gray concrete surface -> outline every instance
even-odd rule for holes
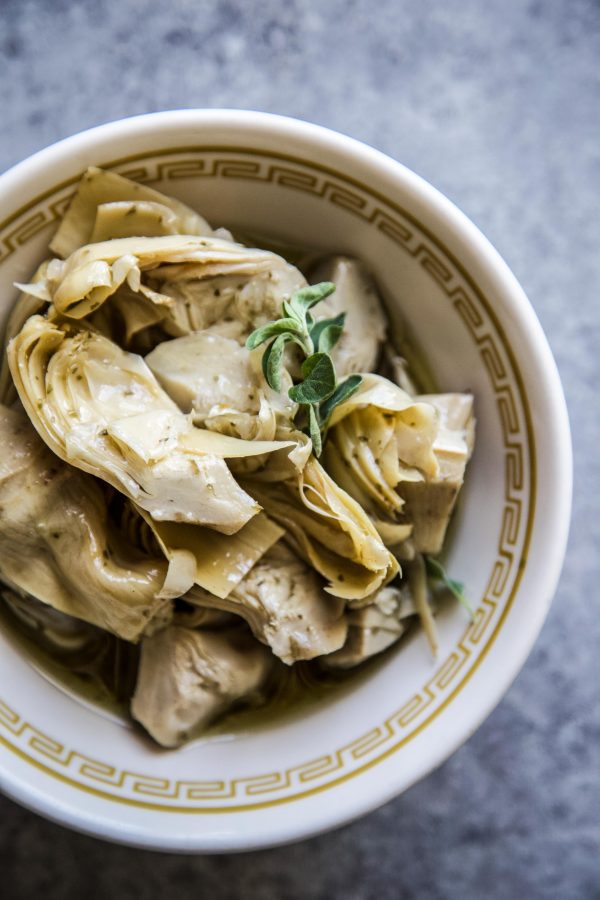
[[[513,689],[471,741],[437,772],[382,810],[343,830],[295,846],[238,857],[188,858],[154,855],[111,846],[64,831],[0,798],[0,896],[7,898],[134,898],[243,897],[249,900],[368,898],[561,898],[600,898],[599,535],[600,242],[600,5],[597,0],[452,0],[430,3],[407,0],[282,0],[207,2],[199,0],[88,0],[2,0],[0,7],[0,171],[52,141],[89,126],[126,115],[172,107],[233,106],[274,111],[314,120],[363,139],[406,163],[446,193],[475,220],[513,267],[538,312],[561,369],[572,418],[577,476],[574,515],[569,552],[557,598],[537,646]]]

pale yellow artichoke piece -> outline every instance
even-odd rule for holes
[[[252,278],[261,272],[267,275],[278,267],[291,268],[282,259],[267,251],[247,248],[221,238],[184,235],[168,235],[155,237],[126,237],[89,244],[74,251],[63,261],[56,259],[51,262],[46,273],[46,285],[54,306],[59,313],[74,318],[82,318],[97,309],[125,282],[134,290],[140,290],[142,273],[150,273],[155,283],[176,281],[178,276],[185,275],[184,281],[208,280],[222,275]]]
[[[174,233],[196,235],[212,235],[212,229],[202,217],[187,205],[148,186],[131,180],[115,173],[90,166],[83,175],[68,209],[50,245],[52,252],[64,258],[80,247],[98,238],[93,236],[95,227],[100,227],[106,213],[100,215],[100,226],[98,222],[98,208],[119,203],[130,204],[147,204],[158,205],[169,212],[173,217],[170,221],[177,229]],[[107,217],[117,227],[119,216],[112,210]],[[112,237],[123,236],[117,232]],[[132,217],[136,213],[124,213]],[[145,234],[144,230],[136,234]]]
[[[194,420],[206,427],[206,423],[214,417],[225,416],[229,413],[254,415],[258,414],[260,404],[259,385],[250,364],[250,352],[236,341],[210,331],[203,331],[161,343],[144,359],[164,389],[183,412],[194,412]]]
[[[359,391],[333,412],[323,459],[327,468],[340,484],[363,505],[375,523],[387,546],[394,535],[399,515],[404,525],[412,525],[410,536],[412,552],[438,553],[441,549],[450,517],[464,479],[465,468],[472,451],[474,439],[473,397],[468,394],[435,394],[413,397],[379,376],[366,374]]]
[[[162,203],[147,201],[117,201],[98,205],[93,231],[88,242],[90,243],[127,237],[151,237],[181,234],[180,229],[181,225],[179,217],[170,209]]]
[[[91,314],[87,319],[93,329],[112,340],[124,349],[144,354],[153,347],[156,336],[157,326],[162,329],[162,323],[168,314],[165,302],[155,302],[155,293],[149,296],[147,292],[143,293],[141,284],[139,291],[134,291],[125,283],[96,312]],[[159,331],[159,339],[162,337]]]
[[[364,489],[359,481],[355,476],[353,468],[340,453],[333,442],[329,442],[326,446],[323,456],[323,464],[336,483],[356,500],[368,515],[386,547],[393,548],[396,555],[401,545],[407,541],[412,532],[412,524],[405,522],[399,522],[389,518],[382,518],[376,511],[377,505],[374,501],[372,489],[372,484],[368,484],[368,490]],[[403,505],[402,499],[398,495],[399,511]]]
[[[50,301],[45,281],[45,277],[48,261],[46,261],[39,266],[34,276],[32,284],[28,285],[28,292],[21,292],[10,312],[4,330],[3,345],[4,349],[8,343],[21,329],[29,317],[42,312]],[[6,352],[3,352],[0,370],[0,402],[9,405],[16,399],[16,394],[9,368]],[[17,283],[16,287],[21,289],[23,286]]]
[[[353,668],[390,647],[404,634],[417,613],[414,601],[407,583],[398,586],[389,585],[379,590],[374,596],[370,605],[347,612],[348,630],[347,639],[341,648],[322,659],[322,664],[328,668],[341,669]]]
[[[259,353],[249,351],[237,341],[210,329],[161,343],[144,359],[164,389],[184,413],[191,412],[195,424],[205,429],[245,440],[258,441],[271,441],[275,439],[279,423],[290,422],[298,407],[287,396],[287,390],[292,384],[291,378],[283,373],[284,384],[281,393],[274,392],[265,381],[260,365]]]
[[[206,525],[227,534],[235,533],[260,510],[257,504],[239,487],[222,457],[260,453],[283,446],[277,442],[243,442],[196,428],[166,395],[141,357],[125,352],[104,337],[66,325],[60,326],[34,315],[8,347],[9,365],[19,396],[39,434],[60,458],[112,484],[157,519]]]
[[[438,470],[435,476],[419,483],[404,482],[398,487],[405,502],[404,513],[414,526],[412,539],[416,552],[436,554],[441,551],[449,522],[464,480],[465,470],[473,450],[475,425],[472,394],[426,394],[418,399],[431,404],[437,409],[440,419],[440,427],[433,446],[438,464]]]
[[[251,352],[231,338],[225,336],[212,326],[208,329],[161,343],[146,357],[146,361],[165,390],[184,412],[190,412],[195,424],[223,436],[224,446],[231,437],[252,442],[255,456],[227,454],[232,471],[239,476],[253,472],[265,479],[279,480],[302,468],[311,451],[311,440],[291,424],[298,407],[287,395],[293,381],[287,372],[282,373],[282,388],[280,392],[273,391],[265,380],[261,366],[262,349]],[[203,431],[203,442],[208,441],[208,435]],[[183,445],[188,446],[186,437]]]
[[[331,352],[338,378],[357,372],[370,372],[376,368],[381,346],[386,336],[386,318],[373,280],[358,260],[342,256],[332,256],[309,271],[310,282],[330,281],[336,284],[336,290],[313,310],[317,319],[334,317],[342,312],[346,313],[344,330],[340,339]]]
[[[394,433],[400,460],[405,467],[419,468],[427,478],[437,474],[438,464],[432,447],[439,430],[439,416],[436,407],[424,399],[415,398],[387,379],[373,373],[365,373],[361,384],[356,392],[346,401],[334,409],[327,427],[332,428],[352,412],[372,407],[381,412],[385,421],[393,425]],[[377,455],[385,448],[379,443],[383,437],[378,430],[377,434],[378,444],[373,447]]]
[[[141,509],[140,513],[150,528],[160,547],[171,564],[188,581],[181,595],[195,584],[215,596],[224,599],[232,592],[257,562],[283,535],[283,529],[261,512],[233,535],[224,535],[204,527],[172,522],[157,522]]]
[[[323,460],[325,466],[343,488],[359,502],[374,522],[387,546],[395,547],[410,536],[410,517],[405,515],[403,485],[428,481],[438,476],[439,462],[434,447],[440,433],[440,415],[434,404],[423,399],[413,397],[392,382],[375,374],[364,374],[362,383],[356,393],[334,410],[330,420]]]
[[[316,573],[280,542],[265,553],[225,600],[203,591],[191,589],[184,599],[203,608],[213,608],[239,615],[249,624],[255,637],[270,648],[273,654],[289,665],[301,660],[307,660],[333,652],[343,646],[347,632],[347,622],[344,601],[324,593],[321,580]]]
[[[135,291],[135,285],[139,283],[140,275],[137,258],[132,253],[125,253],[109,263],[103,259],[80,259],[77,265],[70,269],[68,259],[59,272],[57,265],[50,269],[50,275],[58,275],[60,279],[56,285],[50,280],[49,289],[57,313],[79,318],[96,310],[126,282]]]
[[[195,630],[177,626],[172,626],[143,641],[137,683],[131,706],[131,714],[160,745],[167,747],[176,747],[201,734],[217,718],[239,701],[257,699],[274,665],[273,655],[244,629]]]
[[[3,451],[0,467],[0,578],[60,612],[103,628],[132,642],[149,629],[166,623],[173,613],[168,598],[175,596],[167,590],[168,563],[160,554],[149,554],[134,546],[109,518],[105,496],[95,480],[58,460],[41,441],[22,412],[0,406],[0,435]]]
[[[390,581],[399,570],[397,561],[384,545],[371,521],[358,503],[345,491],[336,484],[312,455],[304,466],[302,472],[282,483],[250,478],[244,480],[245,487],[261,504],[269,515],[286,528],[286,539],[292,543],[294,549],[328,581],[325,591],[354,603],[369,602],[368,598],[380,587]]]
[[[168,334],[176,337],[211,328],[243,344],[252,330],[280,317],[283,300],[289,299],[294,292],[306,286],[306,281],[299,271],[280,257],[260,250],[261,255],[250,257],[250,266],[246,263],[233,274],[233,264],[216,269],[205,264],[167,265],[148,272],[147,278],[158,289],[173,298],[174,306],[168,313],[162,326]]]

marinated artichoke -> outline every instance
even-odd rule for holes
[[[391,647],[419,621],[434,653],[437,647],[435,613],[443,596],[465,597],[437,559],[474,445],[473,398],[468,394],[419,393],[417,373],[385,342],[388,323],[375,281],[361,261],[345,256],[320,257],[320,251],[287,254],[246,246],[179,200],[116,173],[90,167],[83,176],[49,248],[50,254],[21,290],[5,326],[5,354],[0,371],[0,574],[0,614],[8,627],[18,627],[64,670],[129,704],[131,715],[159,745],[172,748],[203,734],[227,711],[280,702],[287,684],[328,684]]]

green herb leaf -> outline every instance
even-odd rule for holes
[[[474,613],[466,597],[465,592],[464,585],[459,581],[449,578],[444,568],[440,562],[432,557],[427,555],[424,557],[427,574],[431,579],[442,582],[445,588],[457,599],[470,615],[472,620],[474,617]]]
[[[271,344],[266,347],[263,353],[261,364],[264,377],[266,381],[270,384],[269,377],[269,359],[275,342],[274,340]]]
[[[289,303],[289,308],[295,312],[304,320],[307,311],[335,291],[335,284],[328,282],[321,282],[321,283],[303,288],[297,291],[293,294]]]
[[[326,353],[315,353],[307,358],[302,366],[302,373],[304,380],[290,389],[288,393],[291,399],[298,403],[305,404],[311,404],[318,403],[327,399],[334,393],[336,385],[336,378],[333,363],[330,356]]]
[[[305,429],[311,438],[316,456],[321,454],[323,441],[322,432],[333,409],[356,391],[362,380],[361,375],[350,375],[342,384],[337,384],[334,363],[329,353],[341,336],[345,320],[345,313],[317,322],[309,310],[335,290],[335,285],[329,281],[297,290],[289,299],[282,301],[282,318],[255,329],[246,340],[246,347],[251,350],[266,342],[270,342],[262,355],[262,367],[265,378],[270,387],[277,391],[281,390],[283,359],[286,344],[293,341],[300,347],[305,357],[301,371],[303,380],[289,389],[289,397],[305,408],[309,419]]]
[[[296,318],[283,318],[256,329],[250,334],[246,341],[246,345],[247,349],[252,350],[272,337],[289,332],[291,337],[295,334],[302,336],[302,329],[301,325]]]
[[[322,330],[319,337],[319,341],[316,347],[317,351],[329,353],[341,336],[343,330],[342,326],[331,324]]]
[[[344,325],[346,313],[342,312],[337,316],[333,318],[320,320],[310,328],[310,336],[317,351],[324,352],[329,352],[338,340],[342,333]]]
[[[321,420],[325,425],[334,409],[354,394],[362,382],[362,376],[355,374],[350,376],[338,385],[332,395],[326,401],[322,403],[320,410]]]
[[[262,367],[263,373],[267,382],[272,389],[279,392],[281,389],[281,377],[282,359],[286,343],[292,336],[287,333],[278,336],[266,349],[262,358]]]
[[[282,310],[285,317],[297,319],[297,315],[295,309],[291,305],[290,301],[284,300],[282,302]]]
[[[313,451],[316,457],[320,457],[322,450],[322,437],[315,405],[311,405],[308,407],[309,421],[309,427],[308,431],[313,445]]]

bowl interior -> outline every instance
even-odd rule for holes
[[[16,296],[11,283],[27,279],[44,253],[78,176],[87,164],[107,165],[179,198],[198,209],[213,224],[272,236],[279,242],[360,256],[374,273],[390,317],[392,343],[407,335],[426,359],[440,390],[472,390],[476,396],[477,445],[452,531],[447,558],[449,573],[463,581],[476,616],[471,623],[460,606],[448,606],[439,617],[440,651],[434,660],[421,633],[414,635],[341,695],[313,702],[301,715],[272,721],[257,728],[197,741],[178,751],[160,752],[124,722],[65,691],[0,632],[0,739],[4,746],[2,762],[16,797],[61,820],[114,839],[176,849],[218,849],[262,845],[290,839],[351,817],[405,788],[466,737],[488,709],[486,679],[493,678],[493,667],[481,665],[503,631],[509,642],[513,608],[531,534],[534,511],[533,428],[524,386],[502,318],[502,300],[481,289],[477,266],[469,266],[469,256],[453,249],[450,225],[420,198],[414,182],[345,146],[325,146],[307,138],[294,144],[266,129],[227,130],[222,124],[188,133],[145,132],[141,135],[106,135],[74,150],[64,149],[53,172],[42,166],[39,183],[0,228],[3,317]]]

